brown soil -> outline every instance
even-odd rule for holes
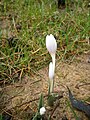
[[[0,93],[2,93],[2,95],[0,99],[0,104],[1,112],[7,112],[7,114],[10,114],[9,110],[10,112],[11,110],[11,115],[13,120],[28,120],[32,119],[30,118],[33,113],[37,111],[38,100],[35,99],[39,99],[41,93],[43,93],[45,95],[47,94],[48,88],[48,67],[46,67],[34,73],[36,74],[28,76],[27,75],[23,78],[21,82],[20,81],[11,85],[5,86],[4,88],[0,88]],[[57,90],[61,92],[63,91],[63,98],[60,99],[60,103],[54,112],[52,116],[52,120],[62,120],[63,116],[67,116],[68,120],[75,120],[74,115],[72,111],[68,106],[67,102],[69,99],[68,100],[68,95],[67,86],[69,87],[75,97],[80,100],[87,100],[87,98],[89,103],[90,101],[90,92],[90,61],[88,60],[90,56],[90,54],[86,54],[81,56],[76,57],[72,63],[58,62],[56,63],[55,82],[55,90]],[[47,104],[47,100],[48,99],[44,98],[47,111],[46,110],[46,115],[51,114],[51,112],[54,108],[55,107],[50,108]],[[75,111],[79,117],[83,120],[88,120],[84,113],[76,110]]]

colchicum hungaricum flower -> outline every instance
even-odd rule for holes
[[[57,48],[57,45],[56,40],[52,34],[48,35],[46,37],[46,47],[52,58],[53,66],[55,71],[55,56]]]
[[[52,34],[48,35],[46,37],[46,47],[52,58],[52,62],[50,62],[49,67],[49,72],[50,86],[49,84],[50,89],[50,93],[54,92],[53,91],[54,83],[53,77],[54,79],[55,65],[55,56],[57,48],[57,45],[56,40]]]
[[[41,107],[43,108],[40,108],[40,115],[44,115],[46,111],[45,107]]]

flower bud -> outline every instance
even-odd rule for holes
[[[40,115],[44,115],[46,111],[45,107],[41,107],[40,110]]]
[[[50,54],[55,54],[57,49],[57,45],[56,40],[52,34],[48,35],[46,37],[46,47]]]

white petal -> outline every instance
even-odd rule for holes
[[[41,107],[43,108],[40,108],[40,115],[44,115],[46,111],[45,107]]]
[[[52,34],[48,35],[46,37],[46,47],[50,54],[55,54],[55,53],[57,49],[57,45],[56,40]]]

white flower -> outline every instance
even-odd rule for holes
[[[52,34],[48,35],[46,37],[46,47],[52,58],[53,66],[54,71],[55,69],[55,54],[57,49],[57,45],[56,40]]]
[[[43,108],[40,108],[40,115],[44,115],[46,111],[45,107],[41,107]]]
[[[52,34],[48,35],[46,37],[46,44],[47,50],[48,50],[50,54],[55,54],[57,49],[57,45],[56,40]]]

